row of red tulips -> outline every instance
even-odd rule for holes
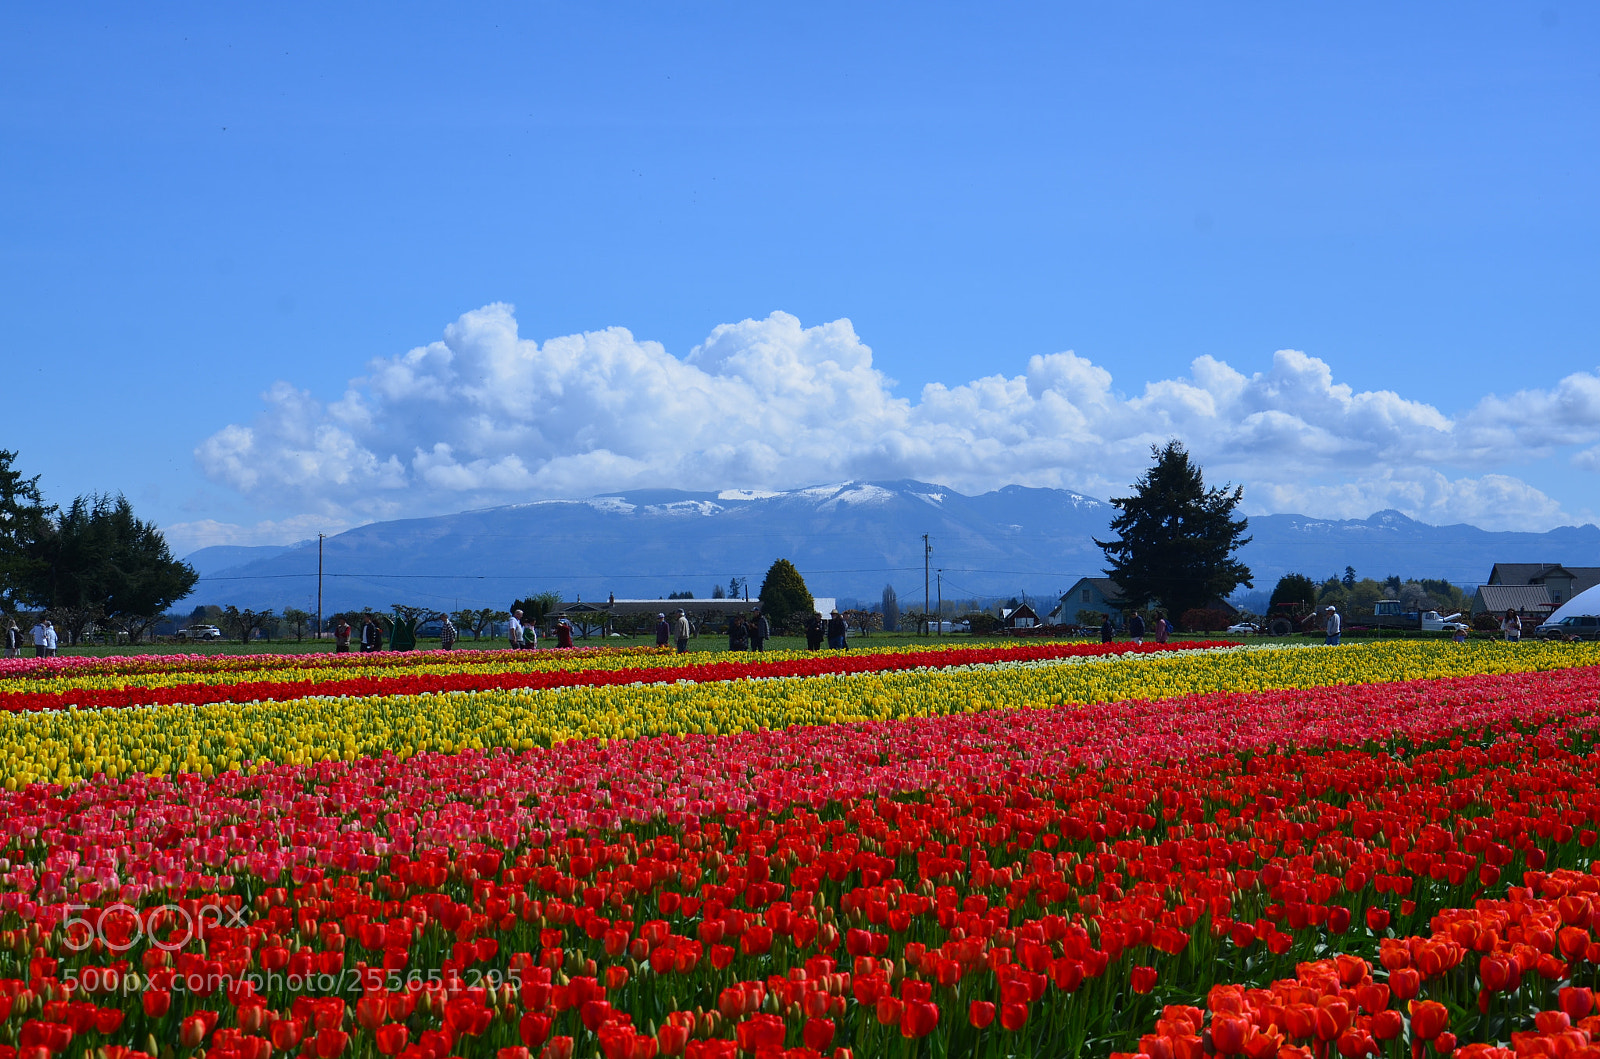
[[[1592,859],[1600,802],[1593,779],[1600,670],[1183,699],[707,737],[563,744],[543,752],[431,755],[198,777],[33,788],[0,797],[0,1023],[30,1057],[84,1048],[203,1049],[207,1055],[479,1055],[734,1056],[1070,1054],[1200,1046],[1222,1043],[1352,1054],[1503,1038],[1594,982]],[[1365,1036],[1323,994],[1279,997],[1284,1022],[1258,993],[1337,953]],[[1249,1004],[1194,1012],[1216,982],[1237,983]],[[1304,1003],[1328,1012],[1339,1034],[1303,1039]],[[1433,1007],[1442,1004],[1450,1028],[1425,1037]],[[1512,960],[1493,964],[1455,957],[1456,948]]]
[[[453,667],[503,665],[510,660],[529,660],[547,658],[551,652],[535,654],[466,646],[445,656],[435,652],[397,652],[293,654],[148,654],[105,657],[83,656],[58,656],[42,659],[27,657],[0,660],[0,679],[52,679],[79,677],[187,673],[225,673],[245,671],[298,670],[310,665],[343,670],[438,664],[445,657]],[[652,646],[605,647],[580,647],[560,652],[565,657],[603,657],[653,655],[658,651]]]
[[[0,711],[17,712],[70,708],[93,709],[156,705],[277,700],[313,695],[356,697],[506,689],[541,689],[588,686],[613,686],[647,682],[708,681],[886,672],[992,663],[1058,660],[1062,658],[1164,653],[1228,646],[1225,642],[1197,641],[1171,644],[1028,644],[995,648],[967,648],[871,653],[830,653],[767,661],[759,656],[716,656],[717,661],[691,659],[648,666],[596,669],[576,667],[553,670],[470,670],[463,672],[396,676],[199,683],[152,687],[77,687],[57,692],[0,692]],[[657,655],[652,651],[649,657],[678,659],[675,655]]]

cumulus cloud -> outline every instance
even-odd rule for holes
[[[619,328],[536,341],[520,338],[512,306],[497,303],[461,316],[432,344],[371,362],[339,399],[325,403],[285,382],[274,386],[252,423],[227,425],[199,444],[195,456],[207,476],[279,510],[291,506],[359,520],[642,487],[784,489],[843,479],[914,477],[976,493],[1010,483],[1071,488],[1099,497],[1122,492],[1148,462],[1149,447],[1173,437],[1183,440],[1207,468],[1208,478],[1243,483],[1252,510],[1293,510],[1323,517],[1363,516],[1390,506],[1427,521],[1470,521],[1492,528],[1554,525],[1567,518],[1557,501],[1504,471],[1518,459],[1600,442],[1600,374],[1575,373],[1550,389],[1489,398],[1456,420],[1423,402],[1388,391],[1358,392],[1336,380],[1330,364],[1300,351],[1278,351],[1267,369],[1248,375],[1211,356],[1194,360],[1187,377],[1154,381],[1125,394],[1107,369],[1071,352],[1033,356],[1023,374],[925,386],[915,400],[899,396],[847,319],[807,328],[786,312],[720,326],[682,359]],[[1600,470],[1600,447],[1572,457],[1579,470]]]

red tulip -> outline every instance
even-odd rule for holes
[[[1427,1041],[1432,1040],[1444,1032],[1449,1022],[1449,1011],[1443,1004],[1436,1001],[1413,1001],[1409,1005],[1413,1035],[1419,1040]]]
[[[283,1018],[270,1023],[269,1034],[273,1045],[277,1050],[287,1051],[294,1048],[302,1041],[305,1025],[304,1019],[299,1018]]]
[[[1594,1006],[1593,991],[1588,987],[1565,987],[1559,990],[1558,999],[1560,1008],[1575,1022],[1588,1016]]]
[[[835,1023],[831,1019],[819,1018],[809,1018],[803,1026],[802,1037],[805,1046],[819,1052],[825,1051],[832,1042],[836,1031]]]
[[[549,1037],[552,1021],[551,1016],[545,1014],[530,1012],[521,1017],[518,1027],[519,1036],[523,1044],[531,1049],[541,1046]]]
[[[141,1005],[146,1016],[152,1018],[158,1018],[165,1015],[170,1009],[172,1001],[172,995],[170,991],[164,989],[160,990],[146,989],[141,996]]]
[[[1000,1012],[1000,1023],[1006,1030],[1014,1032],[1021,1029],[1028,1022],[1029,1010],[1026,1004],[1017,1002],[1002,1004]]]
[[[937,1025],[940,1013],[938,1006],[929,1000],[906,1002],[900,1023],[902,1036],[912,1039],[919,1039],[928,1035]]]
[[[341,1030],[333,1028],[326,1028],[321,1030],[316,1034],[314,1048],[317,1059],[333,1059],[343,1053],[349,1042],[349,1034]]]
[[[1234,1055],[1243,1052],[1251,1027],[1250,1020],[1241,1015],[1224,1012],[1213,1014],[1210,1031],[1213,1044],[1217,1052],[1223,1055]]]
[[[689,1040],[691,1031],[689,1027],[671,1023],[667,1023],[658,1028],[657,1039],[660,1055],[670,1057],[682,1054]]]
[[[363,1028],[369,1030],[375,1029],[387,1020],[388,1012],[388,997],[379,995],[363,997],[357,1000],[355,1007],[356,1022]]]
[[[1374,1014],[1371,1021],[1371,1033],[1376,1040],[1385,1041],[1397,1038],[1404,1029],[1404,1019],[1401,1013],[1394,1009],[1385,1009]]]
[[[1130,983],[1132,991],[1136,994],[1144,995],[1152,991],[1157,982],[1158,973],[1155,968],[1147,966],[1135,966],[1132,970]]]
[[[409,1042],[409,1030],[401,1023],[387,1023],[377,1028],[374,1033],[375,1043],[380,1054],[387,1056],[398,1054]]]
[[[973,1027],[981,1029],[988,1027],[994,1021],[996,1010],[995,1006],[992,1002],[984,1001],[972,1001],[969,1006],[969,1022]]]
[[[186,1047],[191,1048],[199,1046],[212,1027],[200,1014],[195,1014],[184,1019],[180,1025],[179,1034],[179,1043]]]

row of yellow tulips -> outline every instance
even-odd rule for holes
[[[182,705],[103,711],[55,711],[0,716],[0,777],[11,790],[32,782],[66,783],[104,773],[111,777],[249,768],[253,762],[304,763],[392,753],[403,758],[422,752],[504,747],[525,750],[566,740],[629,738],[658,734],[722,733],[796,725],[881,720],[1226,691],[1252,691],[1559,669],[1600,664],[1600,645],[1400,642],[1353,646],[1232,649],[1192,653],[824,677],[343,698],[316,697],[244,704]]]

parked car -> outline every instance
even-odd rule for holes
[[[193,625],[178,631],[177,640],[220,640],[224,638],[222,631],[216,625]]]
[[[1600,640],[1600,616],[1588,615],[1571,615],[1554,622],[1549,622],[1539,625],[1534,631],[1533,636],[1543,639],[1568,640]]]
[[[1261,633],[1261,629],[1257,624],[1249,622],[1240,622],[1228,627],[1226,633],[1241,635],[1252,635]]]
[[[1466,623],[1452,620],[1461,617],[1459,612],[1446,616],[1440,615],[1438,611],[1430,610],[1420,614],[1420,628],[1425,631],[1440,631],[1447,632],[1466,631],[1470,628]]]

